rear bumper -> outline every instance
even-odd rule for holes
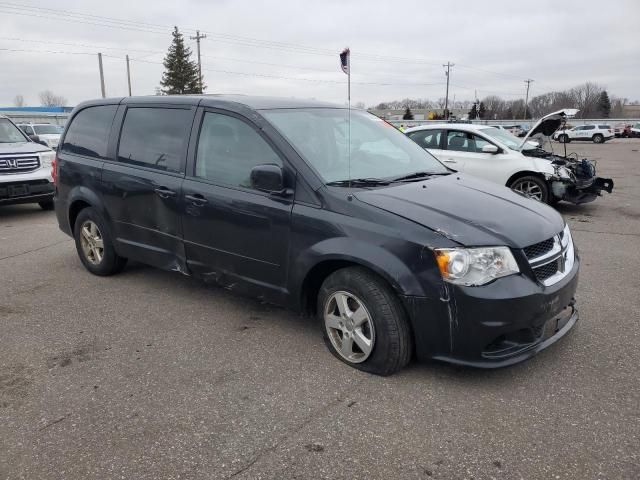
[[[481,287],[461,287],[447,284],[441,298],[402,297],[412,322],[417,356],[419,360],[434,359],[456,364],[484,368],[498,368],[518,363],[531,357],[553,344],[569,332],[578,321],[578,314],[574,299],[578,281],[579,260],[577,259],[570,273],[555,285],[545,287],[524,275],[505,277]]]
[[[54,195],[54,186],[48,179],[40,179],[38,180],[4,182],[0,184],[0,205],[30,203],[34,203],[52,200]]]

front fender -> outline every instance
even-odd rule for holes
[[[300,252],[292,261],[292,266],[290,278],[291,291],[295,298],[300,298],[301,289],[309,273],[316,266],[323,262],[330,261],[345,261],[366,267],[375,272],[387,281],[399,295],[407,295],[426,296],[419,280],[406,263],[398,256],[386,249],[374,244],[348,237],[338,237],[323,240]],[[416,250],[415,260],[420,261],[419,254]],[[412,252],[407,252],[409,257],[413,257]]]

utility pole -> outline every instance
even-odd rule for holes
[[[196,40],[197,44],[197,50],[198,68],[199,82],[200,94],[204,93],[203,92],[201,61],[200,40],[208,37],[204,34],[200,36],[199,30],[196,31],[196,36],[191,36],[190,39],[192,40]]]
[[[105,86],[103,68],[102,58],[102,54],[98,52],[99,72],[100,76],[101,88],[102,98],[106,98]]]
[[[526,95],[524,111],[523,119],[527,120],[526,119],[528,104],[528,100],[530,84],[535,81],[532,79],[528,79],[524,81],[527,85],[526,90]]]
[[[130,65],[129,56],[127,53],[126,58],[126,67],[128,86],[128,92],[129,96],[132,96],[131,84],[130,71]]]
[[[446,86],[445,107],[445,118],[447,121],[449,117],[448,104],[449,87],[450,73],[450,68],[454,66],[455,65],[449,62],[445,65],[442,66],[447,68],[445,74],[447,78]]]

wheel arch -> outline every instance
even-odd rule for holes
[[[510,187],[513,182],[519,178],[529,176],[534,176],[539,178],[546,183],[548,183],[545,175],[540,172],[533,171],[529,170],[520,170],[511,175],[504,186]]]
[[[397,257],[380,247],[366,246],[360,242],[344,238],[336,241],[344,246],[342,250],[338,249],[333,251],[342,253],[330,253],[318,254],[317,248],[296,262],[298,273],[293,275],[290,282],[292,297],[297,304],[298,309],[307,314],[315,313],[317,295],[324,280],[334,272],[342,268],[351,267],[362,267],[370,271],[379,277],[393,289],[396,293],[406,295],[421,295],[425,294],[418,280],[408,267]],[[352,244],[347,248],[348,241]]]
[[[96,208],[105,219],[109,219],[102,201],[96,193],[89,189],[83,186],[76,186],[69,194],[68,199],[67,220],[69,223],[70,231],[73,232],[76,219],[80,212],[85,208],[91,207]]]

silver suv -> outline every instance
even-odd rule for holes
[[[9,204],[26,203],[38,203],[44,210],[52,210],[54,206],[53,200],[54,188],[52,176],[52,164],[56,153],[49,148],[33,141],[8,118],[0,116],[0,206]]]

